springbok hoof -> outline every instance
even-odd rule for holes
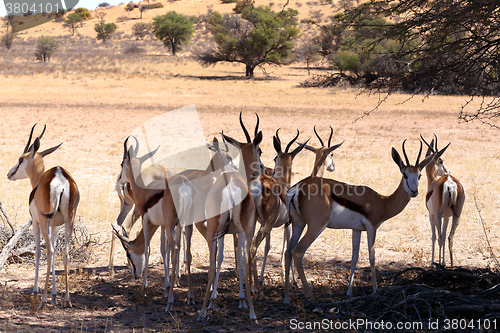
[[[240,298],[239,301],[239,308],[245,308],[246,310],[247,306],[244,298]]]
[[[188,297],[187,300],[187,304],[190,305],[195,305],[195,302],[194,297]]]
[[[171,312],[173,309],[173,302],[168,302],[167,305],[165,312]]]
[[[38,310],[41,310],[45,308],[46,306],[47,301],[46,303],[46,301],[42,301],[39,305]]]

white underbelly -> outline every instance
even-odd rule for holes
[[[151,223],[155,225],[164,225],[162,207],[162,203],[164,199],[163,198],[158,201],[158,203],[153,206],[146,211],[145,218],[148,218],[150,222]]]
[[[364,216],[356,212],[350,210],[334,202],[332,205],[332,214],[327,226],[328,228],[337,229],[350,229],[362,231],[366,231],[365,223],[369,223]]]

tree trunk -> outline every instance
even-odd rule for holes
[[[176,48],[175,43],[173,40],[171,43],[172,53],[174,57],[176,54]]]
[[[255,66],[252,66],[247,64],[246,67],[246,76],[248,77],[252,77],[254,76],[254,72]]]

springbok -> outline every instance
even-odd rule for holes
[[[65,293],[63,306],[72,307],[69,291],[68,280],[68,248],[74,225],[75,216],[80,197],[78,187],[71,175],[63,168],[59,166],[54,167],[45,172],[43,158],[58,149],[63,143],[38,153],[41,138],[45,132],[46,124],[40,135],[31,143],[32,136],[36,123],[32,128],[25,148],[17,163],[8,173],[7,178],[12,181],[29,178],[32,188],[29,198],[29,209],[32,221],[36,245],[35,257],[36,261],[35,279],[33,292],[38,293],[38,274],[41,251],[40,246],[40,232],[45,240],[47,251],[47,271],[44,290],[40,309],[47,304],[47,294],[50,275],[52,270],[52,304],[57,304],[55,280],[55,248],[59,226],[65,225],[64,265],[65,273]]]
[[[242,279],[240,279],[240,307],[246,307],[242,285],[244,281],[249,307],[251,321],[258,322],[254,310],[250,291],[249,276],[249,257],[251,242],[254,234],[256,221],[255,215],[256,211],[254,202],[248,186],[252,179],[262,173],[262,165],[260,158],[261,151],[259,146],[262,141],[262,132],[258,132],[254,139],[250,141],[248,135],[246,143],[242,143],[223,134],[224,139],[230,144],[239,148],[241,161],[239,165],[245,164],[245,175],[235,172],[226,171],[219,176],[207,195],[205,207],[207,214],[206,238],[209,250],[210,262],[208,274],[208,282],[203,305],[199,317],[204,318],[207,312],[207,307],[210,294],[210,289],[213,285],[211,305],[213,305],[217,290],[216,269],[216,260],[217,246],[219,246],[219,262],[221,260],[224,238],[224,234],[238,234],[237,265],[242,272]]]
[[[320,142],[321,146],[319,149],[309,145],[306,145],[305,148],[315,154],[315,159],[312,172],[310,177],[323,177],[325,172],[325,171],[334,172],[335,170],[335,164],[333,160],[333,151],[340,147],[343,143],[343,142],[333,146],[331,146],[331,142],[333,134],[333,129],[330,125],[330,135],[328,140],[328,144],[329,145],[325,146],[324,142],[316,130],[316,126],[314,126],[314,132]]]
[[[124,232],[128,234],[137,220],[140,216],[138,209],[134,209],[131,216],[126,220],[127,216],[134,207],[134,196],[131,188],[130,183],[121,181],[121,171],[117,178],[115,189],[118,195],[120,202],[120,211],[116,221],[116,225],[123,228]],[[166,170],[160,166],[156,165],[151,165],[141,172],[142,181],[146,185],[156,180],[162,180],[171,174]],[[114,247],[116,235],[113,231],[112,236],[108,269],[111,275],[114,276]]]
[[[275,159],[275,167],[271,177],[263,173],[257,178],[251,182],[249,186],[257,209],[258,217],[261,227],[253,239],[251,247],[250,258],[250,266],[253,273],[254,281],[257,290],[260,291],[260,285],[263,281],[265,267],[269,250],[270,250],[271,230],[279,227],[284,226],[284,230],[282,256],[283,256],[291,234],[291,224],[289,223],[289,216],[284,199],[286,193],[291,184],[291,180],[292,162],[295,157],[305,146],[309,140],[289,153],[290,148],[297,139],[299,135],[298,129],[297,134],[288,144],[283,152],[281,146],[281,142],[278,129],[273,137],[273,142],[277,155]],[[257,277],[256,265],[255,258],[258,247],[264,238],[266,239],[264,255],[260,278]]]
[[[392,148],[392,158],[399,168],[402,175],[400,183],[396,190],[389,196],[382,195],[368,187],[350,185],[330,179],[315,177],[309,177],[296,184],[287,192],[286,199],[292,221],[292,237],[285,258],[285,303],[290,304],[289,291],[289,270],[292,258],[301,279],[305,296],[313,301],[314,298],[304,273],[303,262],[303,257],[308,248],[314,241],[326,228],[341,229],[353,229],[351,273],[347,295],[352,296],[352,286],[354,278],[354,273],[359,254],[359,248],[362,231],[367,231],[369,258],[374,292],[377,287],[375,273],[375,258],[374,245],[377,230],[383,222],[399,214],[406,206],[412,197],[418,196],[418,184],[422,169],[432,160],[433,155],[428,156],[420,163],[420,157],[422,149],[422,144],[420,140],[420,150],[415,165],[410,165],[405,149],[405,140],[402,147],[406,163],[404,163],[396,149]],[[307,230],[304,236],[298,241],[306,225]]]
[[[454,234],[459,224],[461,214],[465,200],[465,192],[463,187],[457,178],[453,177],[445,166],[441,156],[450,144],[438,152],[437,141],[437,136],[431,141],[430,146],[421,135],[422,139],[428,147],[426,156],[434,155],[434,157],[426,167],[426,171],[428,183],[428,191],[426,197],[426,206],[429,212],[429,218],[431,226],[432,236],[432,257],[431,266],[434,262],[436,233],[437,228],[439,251],[439,264],[446,267],[445,254],[446,235],[449,219],[452,216],[452,226],[448,237],[451,266],[453,267],[453,242]]]
[[[128,137],[124,143],[124,152],[122,164],[122,179],[130,184],[135,199],[135,203],[142,217],[142,236],[140,233],[135,241],[130,241],[115,229],[115,233],[120,239],[126,250],[133,273],[136,277],[144,272],[143,289],[147,287],[149,254],[150,248],[149,244],[151,237],[159,226],[161,226],[161,249],[165,273],[168,277],[169,263],[166,258],[166,251],[172,252],[172,272],[170,276],[170,281],[174,282],[177,266],[177,252],[179,251],[180,229],[181,224],[186,225],[192,225],[194,217],[194,209],[196,201],[196,189],[187,178],[181,175],[171,177],[167,180],[158,181],[164,184],[153,182],[146,187],[142,184],[137,183],[137,179],[134,175],[134,171],[138,172],[145,161],[154,155],[156,150],[137,158],[138,146],[134,149],[127,147]],[[188,275],[188,304],[194,299],[192,288],[190,269],[190,256],[188,255],[187,265]],[[166,312],[173,308],[173,283],[171,283],[168,295]],[[165,292],[167,293],[169,279],[165,278]],[[175,184],[175,190],[171,189]]]

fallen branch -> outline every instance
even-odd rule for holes
[[[1,254],[0,255],[0,270],[1,270],[8,259],[9,258],[12,251],[14,249],[18,242],[20,238],[29,227],[31,226],[32,221],[31,219],[27,222],[20,228],[14,233],[14,235],[3,249]]]
[[[7,215],[3,209],[2,204],[0,201],[0,211],[2,214],[0,217],[2,220],[7,222],[12,230],[12,234],[16,233],[15,232],[15,229],[11,223]]]

